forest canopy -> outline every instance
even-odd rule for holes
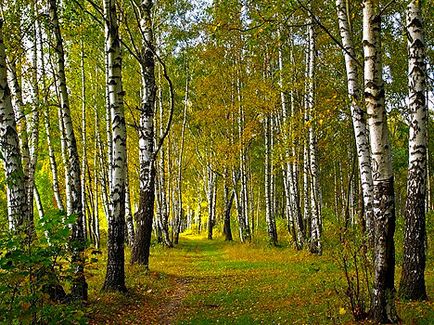
[[[346,0],[324,1],[288,0],[70,0],[0,0],[0,259],[0,322],[9,323],[216,323],[296,322],[335,323],[370,320],[376,323],[433,322],[432,304],[428,299],[434,287],[432,248],[434,205],[434,85],[434,0]],[[247,308],[253,298],[242,291],[247,288],[255,289],[262,308]],[[317,313],[308,307],[308,298],[320,301]],[[311,284],[299,280],[308,274]],[[276,318],[266,318],[272,309]]]

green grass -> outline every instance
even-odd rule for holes
[[[258,244],[226,243],[220,237],[212,241],[196,236],[182,236],[179,246],[171,249],[157,246],[152,249],[150,264],[151,271],[148,275],[141,267],[126,265],[128,292],[127,296],[116,294],[102,294],[98,291],[102,285],[105,261],[100,259],[90,278],[90,318],[95,323],[128,324],[148,324],[166,322],[185,324],[250,324],[254,323],[297,324],[340,324],[353,322],[343,295],[337,295],[336,289],[341,291],[346,288],[343,276],[330,251],[326,250],[324,256],[314,256],[305,251],[298,252],[288,247],[271,248]],[[405,324],[429,324],[434,322],[433,306],[432,302],[398,302],[398,311]],[[426,276],[428,292],[432,296],[433,288],[433,267],[429,260]],[[396,273],[399,280],[400,269]]]

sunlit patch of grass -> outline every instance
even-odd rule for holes
[[[182,237],[178,246],[171,249],[157,245],[152,248],[150,263],[151,272],[147,273],[139,266],[126,265],[127,283],[130,292],[126,295],[100,293],[105,274],[105,255],[101,258],[89,281],[91,298],[90,303],[91,318],[96,323],[151,324],[160,323],[167,308],[176,308],[175,318],[171,318],[171,322],[183,324],[250,324],[254,323],[297,324],[339,324],[352,322],[351,312],[347,308],[342,296],[337,295],[336,289],[346,288],[343,274],[335,262],[331,251],[325,251],[324,256],[315,256],[305,251],[296,251],[288,244],[277,248],[265,246],[260,243],[241,244],[234,242],[225,242],[221,237],[210,241],[203,236],[190,234]],[[398,312],[405,323],[430,324],[434,318],[432,302],[397,302]],[[433,291],[433,273],[428,265],[427,277],[428,293]],[[183,297],[178,297],[177,306],[170,307],[176,295]],[[125,261],[129,260],[129,250]]]

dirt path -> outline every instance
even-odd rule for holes
[[[178,315],[181,310],[183,301],[187,294],[191,281],[189,278],[174,278],[172,286],[173,290],[167,293],[168,302],[162,304],[158,314],[157,320],[158,324],[166,325],[175,323],[176,316]]]

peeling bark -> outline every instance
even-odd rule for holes
[[[404,249],[402,273],[399,290],[399,295],[407,299],[418,300],[427,300],[427,295],[424,276],[426,260],[426,242],[425,209],[427,173],[427,121],[426,76],[424,32],[422,21],[422,6],[421,1],[412,0],[407,7],[408,65],[409,111],[410,115],[409,142],[409,161],[407,185],[407,196],[405,214]]]
[[[106,36],[105,46],[108,72],[107,73],[108,78],[107,83],[109,104],[110,108],[112,142],[111,165],[109,179],[111,179],[110,200],[110,206],[108,230],[108,241],[107,246],[108,250],[107,269],[103,290],[108,291],[117,291],[124,292],[127,290],[125,284],[124,256],[125,206],[126,164],[126,129],[123,100],[124,92],[122,88],[122,60],[117,19],[116,5],[114,0],[104,0],[104,12],[106,24]]]
[[[369,126],[370,143],[372,155],[372,169],[374,194],[373,201],[374,225],[374,280],[372,292],[371,318],[375,321],[381,323],[385,322],[396,323],[397,317],[394,299],[395,293],[394,283],[395,263],[394,233],[395,229],[395,216],[394,185],[391,158],[391,151],[388,137],[387,120],[385,104],[384,84],[382,78],[381,49],[381,19],[378,0],[363,0],[363,30],[364,70],[365,101],[369,118],[368,122]]]
[[[152,25],[151,11],[153,4],[153,0],[143,0],[140,4],[140,27],[143,39],[142,50],[140,57],[140,62],[142,78],[142,96],[140,121],[138,130],[139,134],[140,191],[139,198],[139,208],[135,216],[137,225],[135,239],[131,259],[131,263],[137,263],[149,268],[149,256],[154,214],[155,188],[155,170],[154,147],[154,110],[156,93],[154,49],[154,41]]]
[[[28,208],[25,183],[25,179],[22,165],[19,144],[19,140],[11,98],[11,93],[7,81],[7,74],[5,48],[3,40],[3,21],[0,19],[0,148],[1,158],[4,162],[5,168],[7,188],[9,229],[15,230],[22,225],[26,226],[27,221],[30,220],[30,212]]]

